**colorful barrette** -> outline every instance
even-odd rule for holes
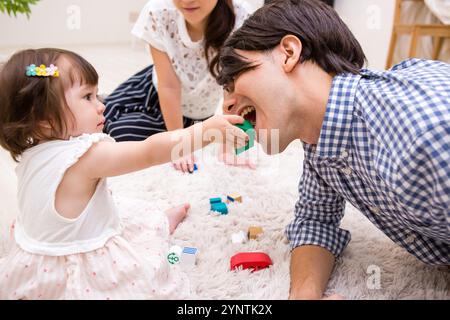
[[[46,65],[41,65],[38,67],[34,64],[32,64],[26,68],[26,75],[30,77],[59,77],[59,72],[58,67],[57,67],[52,64],[48,67],[44,66]]]

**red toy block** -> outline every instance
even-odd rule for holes
[[[273,264],[271,258],[267,254],[259,252],[248,252],[246,253],[239,253],[233,256],[230,260],[230,266],[231,270],[235,269],[242,266],[243,269],[253,269],[252,273],[268,267]]]

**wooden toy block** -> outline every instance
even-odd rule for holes
[[[232,235],[232,243],[236,244],[240,244],[244,243],[248,240],[247,235],[244,231],[241,231]]]
[[[257,239],[260,234],[263,233],[263,229],[260,227],[249,227],[248,232],[248,239]]]
[[[236,201],[240,203],[242,203],[242,196],[236,193],[232,193],[234,194],[227,195],[227,200],[228,204],[230,202],[236,202]]]
[[[256,137],[256,133],[250,121],[246,120],[245,120],[243,124],[238,124],[234,125],[246,132],[249,137],[249,140],[246,146],[238,149],[236,149],[236,155],[238,155],[248,150],[253,147],[254,147],[255,137]]]
[[[181,254],[181,264],[183,267],[190,268],[194,267],[196,264],[196,258],[198,253],[198,249],[193,247],[184,247],[184,248]]]
[[[211,206],[211,211],[214,211],[219,212],[223,215],[228,214],[228,208],[226,204],[221,202],[222,203],[213,203]]]

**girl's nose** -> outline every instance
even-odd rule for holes
[[[103,114],[106,108],[106,106],[102,103],[104,102],[99,102],[98,110],[100,114]]]

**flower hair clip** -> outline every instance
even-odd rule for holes
[[[34,64],[32,64],[26,68],[26,75],[29,77],[59,77],[59,72],[58,67],[57,67],[52,64],[48,67],[44,66],[46,65],[41,65],[38,67]]]

